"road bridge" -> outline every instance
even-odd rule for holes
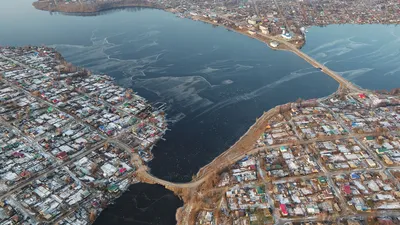
[[[323,72],[331,77],[337,81],[340,85],[342,87],[349,89],[350,91],[357,92],[365,91],[355,85],[327,67],[303,52],[294,45],[278,37],[268,35],[260,33],[256,34],[259,35],[265,38],[275,41],[279,42],[280,44],[285,46],[288,49],[283,48],[282,50],[285,50],[290,51],[302,58],[314,67],[319,69]]]
[[[310,56],[303,52],[293,45],[289,43],[284,43],[284,45],[288,46],[291,51],[315,67],[320,69],[320,70],[334,79],[343,87],[347,88],[352,91],[356,92],[360,92],[361,90],[360,88],[356,86],[352,83],[344,78],[342,76],[331,70],[327,67],[316,60],[310,57]]]
[[[364,92],[367,90],[364,90],[355,85],[327,67],[303,52],[294,45],[278,36],[274,36],[257,32],[257,35],[251,35],[247,33],[247,31],[236,29],[229,27],[225,27],[228,29],[242,34],[252,38],[255,38],[269,45],[269,44],[265,39],[278,42],[285,47],[276,49],[279,50],[284,50],[292,52],[302,58],[314,67],[318,69],[322,72],[328,75],[338,82],[342,88],[346,88],[353,92]],[[236,24],[236,21],[223,16],[218,17],[233,24]],[[205,21],[211,23],[211,22]]]

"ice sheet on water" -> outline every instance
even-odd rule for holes
[[[361,76],[366,73],[371,72],[369,71],[375,70],[372,68],[359,68],[361,69],[349,70],[341,72],[336,72],[347,79],[351,81]]]
[[[204,114],[212,112],[220,109],[227,106],[238,103],[238,102],[245,101],[258,97],[262,95],[268,90],[272,89],[286,82],[311,74],[319,72],[320,71],[315,70],[315,68],[304,68],[306,69],[301,69],[291,72],[290,74],[283,77],[273,82],[259,88],[251,92],[247,93],[227,99],[226,99],[215,104],[210,107],[207,108],[195,116],[198,117],[204,115]]]
[[[189,76],[187,77],[162,77],[146,79],[138,79],[134,82],[136,87],[144,88],[155,93],[163,100],[175,105],[180,108],[182,108],[186,111],[193,112],[201,108],[209,106],[214,103],[208,99],[201,96],[199,93],[212,87],[212,86],[207,80],[200,76]]]

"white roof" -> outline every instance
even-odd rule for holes
[[[13,172],[8,172],[4,175],[4,179],[11,181],[13,181],[19,176]]]
[[[87,157],[83,157],[83,158],[79,160],[74,163],[75,165],[79,165],[80,166],[88,162],[88,158]]]
[[[52,193],[47,189],[42,186],[37,187],[34,191],[37,195],[38,194],[40,198],[42,198],[46,197]]]
[[[113,175],[117,170],[117,168],[112,165],[108,163],[104,164],[101,168],[105,177],[109,177]]]
[[[58,148],[62,151],[69,152],[69,151],[73,151],[74,150],[70,147],[66,145],[62,145],[64,146],[61,146]]]
[[[80,144],[81,143],[86,143],[87,141],[87,140],[81,137],[77,139],[76,138],[75,142]]]
[[[74,134],[74,131],[73,130],[69,130],[64,133],[65,135],[70,136]]]

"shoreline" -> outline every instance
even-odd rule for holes
[[[127,2],[123,2],[113,3],[116,5],[69,5],[68,7],[62,8],[58,7],[52,8],[48,4],[37,1],[32,4],[35,9],[43,11],[62,13],[67,15],[88,16],[95,16],[99,13],[120,9],[139,8],[153,9],[162,10],[176,15],[179,12],[172,8],[165,8],[165,7],[152,4],[144,4]],[[242,29],[230,27],[220,23],[216,23],[209,19],[205,18],[201,16],[190,16],[188,17],[183,17],[194,21],[198,21],[206,23],[215,26],[219,26],[231,31],[233,31],[251,38],[255,39],[264,43],[269,47],[274,50],[286,50],[280,46],[276,47],[272,47],[268,41],[275,41],[267,37],[275,37],[269,35],[265,36],[261,36],[259,34],[253,35],[249,34],[247,29]],[[305,43],[305,39],[299,44],[295,44],[300,49]],[[263,38],[269,39],[264,41]],[[281,41],[286,41],[282,39]]]
[[[153,4],[140,3],[128,2],[124,1],[111,4],[105,4],[89,5],[85,4],[79,5],[78,4],[72,5],[72,4],[62,8],[59,6],[53,7],[47,2],[36,1],[32,3],[33,7],[38,10],[53,12],[77,14],[86,14],[91,15],[102,12],[116,9],[133,8],[137,7],[144,8],[158,9],[165,10],[162,6],[158,6]]]
[[[308,63],[334,79],[338,82],[340,86],[346,86],[353,90],[359,90],[363,89],[357,86],[356,86],[342,77],[319,62],[315,60],[300,50],[306,42],[304,39],[298,40],[291,40],[290,42],[279,36],[281,35],[274,36],[266,34],[263,34],[256,32],[253,34],[248,33],[250,30],[237,27],[232,27],[224,25],[225,24],[215,22],[202,16],[191,16],[189,17],[184,17],[195,21],[199,21],[215,26],[220,26],[231,31],[233,31],[251,38],[255,39],[264,43],[273,50],[280,50],[287,51],[291,52],[304,59]],[[118,7],[144,7],[158,9],[175,14],[179,12],[172,8],[166,8],[161,6],[149,4],[135,3],[125,2],[129,0],[124,0],[113,4],[117,5],[110,6],[98,5],[90,6],[92,5],[81,5],[78,10],[73,11],[76,13],[89,13],[98,12],[106,8],[112,9]],[[40,8],[38,4],[43,2],[38,1],[33,3],[33,6],[37,9],[46,11],[50,10],[42,5]],[[66,10],[63,8],[57,8],[53,9],[56,12],[71,12],[73,8],[67,8],[70,10]],[[279,45],[275,47],[271,46],[271,42],[275,42]],[[48,1],[46,6],[50,7]],[[294,44],[291,42],[295,42]],[[225,20],[224,18],[221,19]]]
[[[65,8],[55,7],[50,8],[50,5],[48,5],[48,2],[42,2],[37,0],[31,4],[35,9],[43,11],[63,13],[72,14],[70,15],[77,14],[83,14],[79,16],[84,16],[85,13],[87,16],[91,16],[95,14],[116,9],[140,8],[157,9],[176,14],[178,12],[173,8],[167,8],[163,6],[150,3],[143,3],[129,2],[129,0],[123,0],[120,2],[112,3],[116,5],[101,4],[93,5],[86,5],[88,4],[75,6],[70,5]],[[395,21],[394,22],[380,23],[369,23],[365,22],[363,23],[337,23],[335,22],[327,24],[307,24],[303,26],[309,27],[313,26],[318,27],[325,27],[331,25],[347,25],[345,24],[354,25],[399,25]],[[222,26],[222,24],[218,24],[218,26]]]
[[[95,154],[100,156],[103,152],[111,151],[120,152],[118,156],[127,155],[119,161],[124,169],[120,176],[114,179],[113,184],[118,185],[116,191],[112,191],[110,195],[105,196],[100,196],[95,186],[91,186],[86,183],[82,186],[91,190],[92,197],[84,199],[82,204],[97,197],[106,199],[101,203],[108,205],[115,200],[121,197],[123,193],[127,191],[130,185],[138,182],[133,175],[135,174],[136,170],[148,170],[145,160],[139,153],[139,151],[131,151],[137,146],[122,142],[126,134],[128,139],[140,137],[136,136],[129,136],[129,131],[135,127],[135,124],[124,127],[114,133],[109,133],[92,123],[83,119],[82,115],[68,108],[61,107],[55,104],[61,102],[67,104],[75,98],[68,95],[65,99],[55,94],[57,100],[58,96],[61,100],[51,101],[47,96],[36,91],[32,91],[24,84],[38,74],[44,74],[47,70],[52,71],[46,77],[44,82],[51,79],[54,85],[60,88],[66,88],[64,93],[74,92],[88,101],[95,98],[104,105],[118,108],[118,115],[124,115],[128,118],[133,121],[140,119],[141,124],[146,124],[153,117],[145,114],[150,110],[152,114],[156,112],[159,115],[164,126],[165,117],[162,111],[156,110],[141,96],[134,94],[130,90],[124,89],[124,97],[120,98],[118,103],[108,102],[109,98],[97,98],[103,88],[96,89],[96,96],[90,96],[86,90],[76,86],[71,83],[76,79],[85,79],[91,77],[93,82],[96,84],[104,83],[111,84],[111,88],[120,88],[111,76],[100,74],[93,74],[88,70],[80,68],[68,63],[61,54],[54,49],[49,47],[26,46],[13,48],[4,47],[0,48],[0,60],[15,66],[5,69],[0,66],[0,72],[2,84],[19,91],[24,95],[30,97],[41,104],[49,107],[47,113],[55,111],[67,116],[60,118],[65,121],[78,124],[92,131],[98,138],[93,142],[83,134],[77,138],[82,138],[86,142],[82,149],[77,150],[72,148],[69,150],[70,154],[65,152],[65,157],[60,157],[54,154],[47,154],[47,148],[39,147],[35,145],[37,140],[30,139],[31,135],[24,131],[22,137],[26,137],[41,152],[58,165],[69,166],[68,169],[62,168],[76,180],[77,173],[72,165],[83,157],[87,160]],[[32,51],[40,57],[47,57],[47,68],[42,70],[35,67],[34,61],[28,63],[20,59],[14,58],[33,54]],[[0,190],[0,200],[6,199],[15,192],[19,192],[28,185],[30,185],[31,180],[23,180],[8,189],[10,190]],[[156,136],[143,151],[152,157],[151,148],[163,137],[166,127],[158,127],[149,123],[152,129],[160,131],[159,136]],[[143,116],[135,114],[124,108],[122,104],[129,104],[134,100],[143,104],[147,110],[142,110]],[[12,74],[25,69],[29,69],[38,73],[32,76],[26,75],[26,78],[13,78]],[[34,178],[38,179],[57,169],[56,167],[49,167],[37,173],[33,173],[32,179]],[[58,217],[51,218],[51,222],[60,221],[80,209],[76,208],[71,211],[64,212]],[[12,119],[6,120],[3,116],[1,119],[3,126],[14,127],[10,125]],[[95,209],[94,218],[96,218],[100,212],[106,208],[99,207]],[[95,182],[101,175],[92,173],[93,179]],[[108,165],[112,161],[102,160]],[[53,93],[49,89],[44,89],[49,91],[49,96]],[[22,133],[19,127],[14,129]],[[54,130],[50,130],[49,133],[53,135]],[[59,77],[55,77],[58,69]],[[31,110],[42,110],[40,108]],[[87,82],[86,85],[92,85]],[[97,114],[94,111],[92,115]]]
[[[242,158],[260,151],[261,148],[254,148],[254,144],[257,140],[268,124],[271,118],[286,111],[288,107],[290,108],[298,103],[292,102],[278,105],[264,112],[248,129],[239,139],[226,150],[221,153],[209,163],[200,168],[195,177],[192,181],[182,184],[194,184],[199,183],[196,189],[197,192],[202,192],[210,188],[216,188],[210,185],[209,180],[217,176],[224,170]],[[195,193],[190,193],[178,194],[177,191],[165,184],[161,184],[176,194],[184,202],[183,206],[177,209],[176,213],[177,225],[187,225],[194,220],[192,211],[196,213],[202,208],[194,208],[193,203],[199,200],[192,196]],[[344,90],[339,87],[336,91],[326,96],[315,99],[316,103],[331,96],[334,96]],[[281,143],[274,145],[268,147],[278,147],[282,145]]]
[[[214,175],[215,171],[211,172],[205,172],[209,170],[222,170],[228,166],[217,167],[213,167],[213,164],[218,164],[218,162],[226,156],[232,153],[232,150],[236,148],[236,146],[243,148],[242,144],[243,140],[247,137],[253,138],[251,130],[256,128],[259,121],[258,119],[254,124],[250,126],[248,130],[230,147],[217,156],[217,157],[207,164],[200,168],[196,175],[196,178],[186,184],[197,183],[200,189],[202,185],[208,181],[206,180]],[[302,58],[313,66],[319,68],[318,64],[315,65],[309,60],[306,57],[302,56],[289,45],[283,40],[279,40],[280,45],[276,48],[272,47],[269,42],[278,40],[278,38],[274,36],[268,37],[269,36],[252,35],[244,30],[240,30],[220,24],[199,16],[200,17],[192,17],[188,19],[197,20],[209,24],[217,26],[221,26],[227,29],[260,41],[268,45],[271,49],[276,50],[290,51]],[[55,12],[77,14],[81,13],[88,14],[93,14],[116,9],[133,8],[138,7],[154,9],[160,9],[168,12],[175,13],[173,10],[157,6],[152,6],[134,3],[124,4],[116,6],[109,6],[97,8],[92,8],[88,5],[87,8],[81,7],[82,12],[54,11]],[[192,208],[190,208],[186,213],[187,207],[191,205],[186,203],[191,199],[190,193],[184,194],[179,194],[179,192],[173,188],[164,185],[166,189],[172,190],[176,195],[183,200],[184,204],[183,206],[177,209],[176,214],[177,224],[187,224],[185,220],[191,216]],[[272,113],[274,115],[279,107],[292,103],[287,103],[285,104],[276,106],[263,114],[260,118],[270,118],[267,115]],[[339,84],[338,90],[347,85],[345,81],[342,85],[341,81],[336,80]],[[35,9],[50,11],[43,8],[37,8],[34,2]],[[238,157],[243,155],[244,151],[238,151],[239,155]],[[296,46],[297,50],[305,44],[305,42],[299,46]],[[328,71],[324,71],[320,70],[330,76]],[[152,182],[144,182],[147,183],[157,183],[157,180]],[[325,96],[317,99],[327,98]],[[146,170],[142,172],[149,173]],[[337,91],[330,95],[337,93]]]

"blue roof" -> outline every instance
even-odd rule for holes
[[[245,156],[244,158],[240,160],[240,162],[247,161],[248,160],[248,156]]]
[[[360,179],[360,176],[356,173],[352,173],[351,176],[352,179]]]

